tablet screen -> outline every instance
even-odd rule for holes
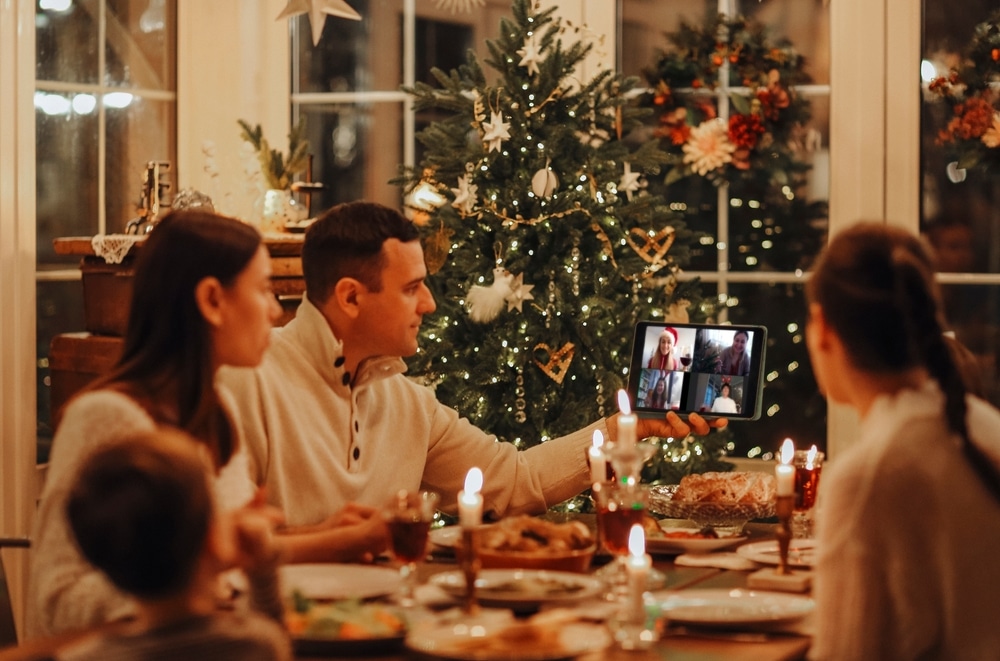
[[[705,417],[726,417],[738,419],[756,419],[760,415],[766,330],[763,326],[680,324],[643,321],[636,326],[630,365],[628,392],[637,414],[662,415],[667,409],[683,413],[697,412]]]

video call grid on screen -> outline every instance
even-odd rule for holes
[[[757,406],[763,354],[763,341],[767,331],[762,327],[690,325],[643,322],[637,327],[629,382],[629,394],[638,413],[660,413],[671,409],[682,413],[697,412],[711,416],[737,417],[751,419],[759,415]],[[743,365],[733,365],[723,374],[722,353],[733,345],[738,333],[746,337],[746,360]],[[667,327],[675,332],[674,355],[676,359],[669,364],[661,358],[658,362],[656,351],[661,336]],[[725,386],[729,391],[726,398]]]

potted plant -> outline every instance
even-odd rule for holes
[[[249,143],[255,150],[267,188],[265,192],[261,226],[262,231],[282,231],[287,223],[303,220],[308,211],[297,204],[292,196],[291,185],[294,176],[305,171],[308,163],[308,142],[305,138],[305,118],[293,125],[288,136],[289,146],[287,157],[279,150],[272,148],[264,136],[260,124],[252,126],[245,120],[239,118],[238,123],[241,128],[241,137]]]

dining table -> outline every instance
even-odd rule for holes
[[[712,661],[721,660],[784,661],[806,658],[811,642],[811,614],[793,622],[775,626],[740,628],[693,627],[674,624],[666,617],[659,639],[645,650],[624,650],[614,640],[603,649],[574,656],[583,661]],[[748,579],[754,570],[726,568],[722,566],[692,566],[678,561],[677,554],[654,554],[651,565],[664,574],[665,584],[654,595],[696,593],[706,591],[748,590]],[[432,551],[418,569],[420,583],[425,583],[438,573],[457,570],[458,566],[453,552],[439,548]],[[437,658],[401,644],[392,649],[363,656],[371,661],[395,661]],[[743,544],[774,539],[775,523],[750,522],[745,526]],[[319,661],[340,655],[296,650],[297,661]],[[589,571],[591,575],[611,559],[598,554]],[[593,526],[592,515],[577,515]],[[453,610],[461,607],[453,603]]]

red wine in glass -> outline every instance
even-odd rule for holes
[[[604,545],[611,554],[618,556],[628,555],[628,539],[632,526],[636,524],[642,525],[645,511],[643,507],[629,507],[625,506],[619,507],[614,505],[610,508],[605,507],[598,510],[598,521]]]
[[[821,466],[816,466],[812,468],[808,468],[804,466],[797,466],[795,478],[795,510],[806,510],[810,509],[814,506],[816,498],[821,470]]]
[[[681,355],[680,360],[681,364],[686,368],[690,366],[692,362],[692,357],[689,355]]]
[[[390,535],[392,552],[401,563],[410,563],[417,562],[425,557],[431,521],[427,521],[408,519],[400,517],[391,519],[387,523]]]

